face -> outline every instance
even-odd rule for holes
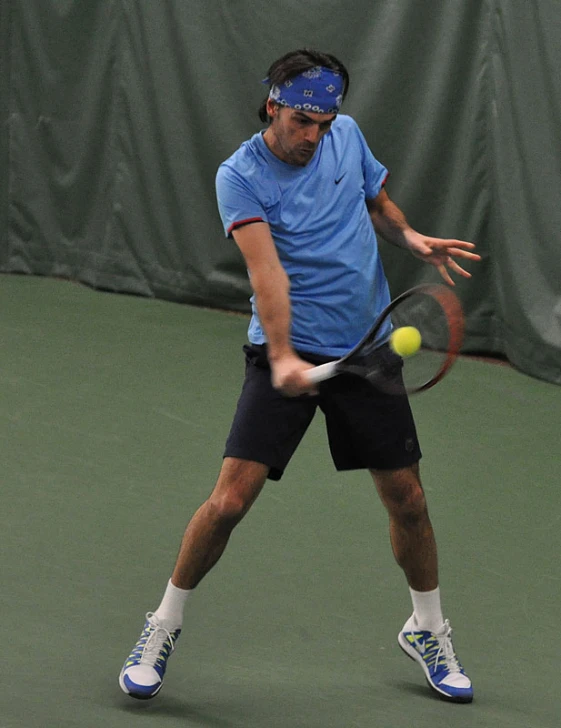
[[[280,159],[289,164],[300,166],[305,166],[311,161],[319,143],[324,135],[328,132],[336,115],[306,112],[286,107],[278,106],[269,100],[267,106],[267,112],[272,119],[271,124],[264,134],[264,138],[270,150]]]

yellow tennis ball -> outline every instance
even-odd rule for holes
[[[403,357],[408,357],[413,355],[418,352],[422,342],[422,338],[418,329],[412,326],[406,326],[395,329],[390,336],[390,345],[394,352]]]

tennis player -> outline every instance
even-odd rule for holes
[[[219,167],[216,182],[218,204],[227,237],[232,237],[244,256],[253,290],[249,342],[245,347],[246,374],[216,486],[187,526],[173,573],[156,612],[148,612],[142,633],[118,677],[122,690],[136,698],[151,698],[160,691],[168,659],[180,635],[185,605],[197,585],[222,555],[232,531],[254,503],[268,478],[278,482],[319,406],[324,413],[331,453],[337,470],[364,469],[370,473],[389,516],[391,542],[396,559],[407,580],[413,608],[397,639],[403,650],[420,665],[429,684],[442,698],[457,702],[471,702],[473,688],[453,649],[450,622],[444,619],[439,588],[436,544],[419,475],[420,446],[407,397],[380,393],[363,380],[344,375],[322,383],[316,391],[305,375],[310,366],[342,356],[356,344],[391,298],[379,254],[376,233],[438,269],[445,282],[453,284],[450,272],[469,277],[461,262],[478,259],[470,242],[429,237],[414,231],[384,189],[389,172],[374,156],[354,119],[339,113],[349,85],[348,71],[336,57],[315,51],[297,50],[272,63],[266,81],[270,91],[258,114],[268,127],[250,139]]]

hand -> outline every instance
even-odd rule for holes
[[[310,383],[309,379],[306,377],[305,372],[313,367],[313,365],[303,360],[295,354],[287,354],[271,361],[272,379],[273,387],[278,390],[284,395],[290,397],[295,397],[305,394],[314,395],[318,393],[317,386]]]
[[[407,237],[409,248],[414,256],[426,262],[435,266],[446,283],[456,285],[451,277],[448,269],[466,278],[470,278],[471,274],[456,262],[455,258],[477,261],[481,260],[481,256],[470,251],[476,247],[474,243],[452,239],[444,239],[424,236],[412,231]]]

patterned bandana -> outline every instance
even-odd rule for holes
[[[288,80],[281,85],[272,85],[268,97],[280,105],[295,109],[317,113],[329,114],[338,113],[342,104],[344,80],[341,74],[324,67],[316,66]],[[269,83],[269,79],[264,79],[263,83]]]

